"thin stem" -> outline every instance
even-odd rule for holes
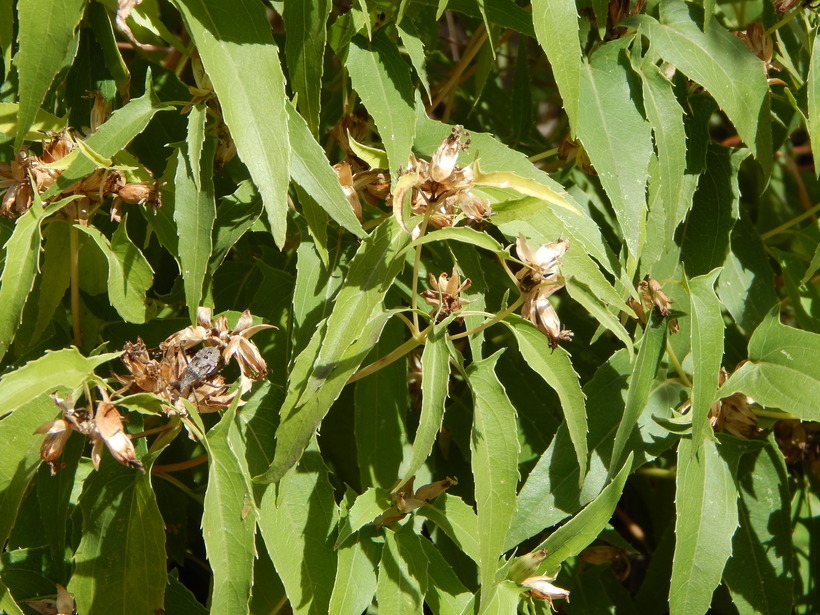
[[[798,418],[789,413],[781,411],[771,411],[767,410],[760,408],[762,409],[753,409],[753,413],[757,416],[761,417],[777,419],[794,419]]]
[[[185,461],[172,464],[158,465],[153,466],[151,472],[158,474],[179,471],[191,468],[201,464],[207,462],[208,458],[208,453],[203,453],[203,454],[191,459]]]
[[[72,223],[69,227],[70,249],[70,293],[71,309],[72,327],[74,343],[77,348],[82,348],[82,338],[80,318],[80,285],[79,262],[79,233]]]
[[[488,39],[488,34],[483,24],[474,33],[468,44],[464,54],[454,68],[450,77],[441,87],[431,103],[429,109],[431,110],[436,108],[450,92],[454,86],[458,83],[461,75],[480,50],[484,43]]]
[[[778,22],[765,31],[765,35],[771,35],[779,29],[788,23],[802,11],[799,10],[794,10],[788,14],[782,19]]]
[[[527,293],[520,295],[518,299],[506,309],[499,313],[489,320],[478,326],[470,330],[457,334],[452,335],[447,338],[450,340],[458,339],[478,333],[502,320],[515,311],[515,310],[526,301]]]
[[[129,434],[129,438],[132,440],[136,440],[156,433],[160,433],[168,430],[174,427],[171,423],[167,423],[158,427],[147,430],[134,434]]]
[[[396,316],[406,324],[411,333],[415,337],[418,333],[418,329],[409,318],[400,312],[396,312]]]
[[[413,270],[411,297],[411,306],[413,317],[413,329],[415,335],[419,330],[419,325],[417,303],[419,270],[421,258],[421,252],[423,244],[419,243],[416,247]],[[419,237],[423,237],[426,231],[429,219],[432,212],[433,204],[428,202],[424,215],[421,225]]]
[[[554,156],[558,152],[558,148],[553,148],[529,157],[528,160],[532,163],[534,163],[547,158]]]
[[[432,325],[419,332],[417,336],[412,337],[393,351],[354,373],[348,380],[346,384],[349,384],[363,378],[383,368],[399,359],[407,354],[415,348],[423,344],[432,329]]]
[[[693,386],[688,376],[684,370],[673,349],[669,340],[667,338],[666,343],[666,351],[669,359],[683,384],[688,387]]]
[[[791,227],[808,218],[813,216],[816,212],[820,211],[820,203],[819,203],[801,214],[782,224],[777,227],[766,232],[760,235],[761,239],[765,241],[767,239],[783,232],[787,230]]]

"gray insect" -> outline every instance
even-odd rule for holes
[[[190,390],[220,371],[224,365],[224,362],[220,351],[217,347],[209,346],[201,349],[192,357],[183,371],[181,380],[174,384],[183,396],[186,396]]]

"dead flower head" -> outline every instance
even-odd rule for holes
[[[461,283],[457,268],[454,266],[451,276],[443,272],[438,278],[429,273],[430,289],[421,293],[421,297],[430,305],[435,308],[431,314],[435,316],[436,322],[440,322],[453,313],[458,311],[466,304],[471,302],[460,298],[460,293],[470,287],[471,283],[470,278],[466,279]]]
[[[554,293],[558,286],[537,287],[529,292],[522,307],[521,316],[534,324],[542,333],[548,337],[550,347],[555,350],[561,341],[570,341],[574,335],[571,330],[563,329],[556,311],[549,300],[550,295]]]
[[[661,285],[655,280],[647,276],[645,279],[639,282],[636,288],[640,301],[632,297],[627,300],[627,304],[632,308],[641,324],[645,325],[648,321],[650,312],[655,308],[661,316],[665,317],[671,315],[671,306],[673,302],[663,291]]]
[[[62,410],[63,416],[40,426],[34,433],[45,433],[46,436],[41,447],[41,458],[50,465],[52,474],[56,472],[56,461],[61,455],[65,445],[73,430],[85,436],[93,443],[92,458],[95,468],[99,469],[103,444],[107,447],[116,460],[125,465],[142,470],[142,465],[136,457],[134,446],[122,426],[122,417],[112,404],[105,390],[99,389],[103,399],[97,402],[97,409],[93,419],[87,410],[83,408],[75,409],[71,398],[62,399],[55,393],[50,394],[57,407]]]
[[[553,600],[560,599],[565,599],[569,602],[569,591],[551,584],[556,578],[543,575],[526,578],[520,584],[529,588],[528,595],[537,600],[548,601],[551,609],[554,610]]]
[[[560,278],[559,265],[561,257],[565,254],[569,247],[569,241],[562,239],[541,245],[537,250],[533,251],[523,235],[519,235],[516,241],[516,251],[519,258],[526,266],[519,271],[516,275],[524,291],[536,285],[548,282],[558,282]]]
[[[271,325],[254,325],[249,310],[244,311],[233,329],[229,329],[225,315],[213,322],[210,308],[198,308],[196,325],[187,327],[173,334],[160,344],[158,353],[154,356],[148,353],[141,339],[136,344],[126,343],[121,359],[131,375],[119,378],[127,386],[156,394],[165,399],[181,413],[185,413],[185,399],[197,405],[201,412],[209,412],[228,406],[235,396],[249,390],[251,381],[262,378],[267,372],[267,366],[256,345],[248,339],[258,331],[275,327]],[[226,363],[235,358],[241,373],[240,387],[229,393],[224,393],[227,386],[220,372]],[[194,351],[195,346],[202,347]]]
[[[362,219],[362,208],[359,196],[355,189],[352,171],[349,163],[342,161],[332,166],[337,175],[343,192],[354,213],[360,222]]]

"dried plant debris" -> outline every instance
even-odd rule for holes
[[[52,187],[74,157],[84,155],[85,147],[79,137],[67,129],[57,133],[47,133],[49,139],[43,143],[43,152],[41,156],[34,155],[26,146],[21,148],[12,163],[0,163],[0,190],[4,190],[0,206],[0,215],[12,219],[20,217],[31,207],[35,194],[42,194]],[[97,168],[85,177],[80,179],[53,196],[47,202],[55,201],[71,196],[79,196],[77,202],[71,204],[70,210],[81,223],[86,222],[91,212],[108,198],[113,198],[110,215],[113,220],[120,221],[122,214],[122,203],[141,204],[156,208],[161,205],[158,182],[129,181],[127,174],[118,168]]]

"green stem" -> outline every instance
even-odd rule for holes
[[[529,157],[528,161],[532,163],[551,157],[558,152],[558,148],[553,148]]]
[[[82,338],[80,322],[80,309],[81,305],[80,298],[79,263],[79,233],[73,224],[69,226],[70,250],[70,294],[72,326],[74,343],[77,348],[82,348]]]
[[[820,211],[820,203],[819,203],[808,210],[784,223],[773,229],[772,229],[760,235],[761,239],[764,240],[781,233],[798,223],[814,215],[818,211]]]
[[[526,299],[527,294],[521,294],[517,300],[507,308],[489,320],[478,326],[470,330],[457,334],[452,335],[447,338],[450,340],[458,339],[478,333],[502,320],[515,311],[519,306],[523,304]]]
[[[383,368],[399,359],[418,346],[423,344],[432,329],[431,325],[389,353],[365,367],[360,369],[349,378],[346,384],[349,384],[363,378]]]
[[[688,376],[684,370],[673,349],[669,340],[667,338],[666,343],[666,351],[669,359],[683,384],[688,387],[692,387],[692,384]]]

